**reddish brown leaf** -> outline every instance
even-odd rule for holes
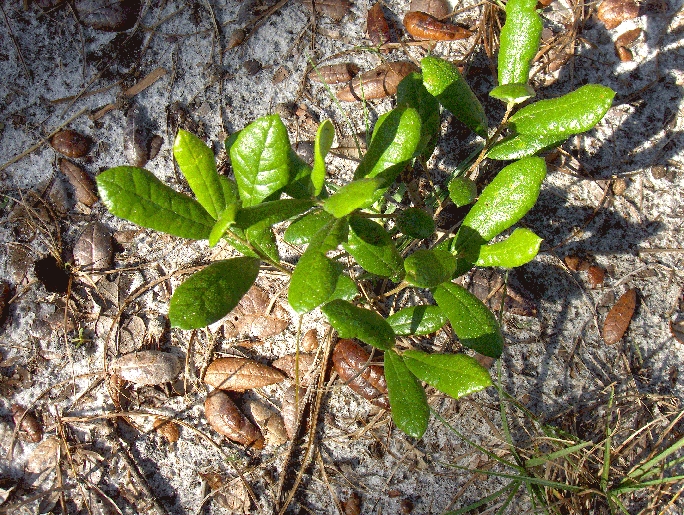
[[[230,513],[236,515],[249,513],[250,503],[249,494],[241,478],[236,478],[229,479],[223,477],[217,473],[213,472],[204,473],[200,471],[199,474],[202,479],[206,481],[212,492],[211,496],[220,506],[226,509]]]
[[[368,36],[373,45],[378,46],[390,41],[390,31],[389,26],[384,14],[382,6],[382,2],[377,2],[369,10],[367,16],[367,30]]]
[[[317,330],[314,328],[306,332],[303,338],[302,337],[301,348],[306,352],[313,352],[317,349],[319,344],[317,334]]]
[[[89,138],[73,130],[61,130],[54,135],[50,141],[51,146],[58,152],[70,158],[79,158],[85,156],[88,152],[92,143]]]
[[[308,73],[308,77],[311,81],[329,84],[335,84],[347,82],[353,79],[357,74],[359,70],[359,67],[351,63],[340,63],[336,64],[315,67],[312,71]]]
[[[244,41],[247,35],[246,31],[242,28],[238,28],[232,32],[228,40],[227,45],[227,49],[231,49],[241,45]]]
[[[618,37],[615,42],[615,46],[616,52],[621,61],[625,62],[633,59],[632,51],[628,48],[638,39],[642,32],[643,29],[637,28],[625,32]],[[620,193],[615,192],[617,181],[613,185],[613,190],[616,195],[620,195]],[[626,185],[626,181],[621,180]]]
[[[73,254],[75,264],[82,269],[86,271],[106,270],[111,268],[113,259],[113,245],[112,236],[108,228],[103,224],[99,222],[92,222],[86,226],[74,245]]]
[[[40,423],[33,413],[27,412],[25,408],[18,404],[12,404],[11,411],[14,423],[20,427],[20,436],[26,440],[32,442],[39,442],[43,436],[43,430]]]
[[[356,492],[352,492],[346,501],[342,501],[343,515],[361,515],[361,497]]]
[[[308,387],[314,378],[315,372],[314,367],[315,355],[301,352],[298,356],[295,354],[286,355],[273,362],[273,366],[287,374],[290,378],[297,379],[300,385],[304,387]]]
[[[414,12],[418,11],[426,13],[436,18],[441,19],[450,14],[451,10],[448,3],[444,0],[411,0],[409,10]]]
[[[385,63],[353,80],[349,86],[337,92],[337,96],[339,100],[352,102],[356,101],[382,98],[393,95],[397,92],[398,85],[405,76],[412,72],[417,71],[417,67],[411,62],[407,61],[395,61],[397,62]]]
[[[65,159],[59,159],[59,165],[60,169],[66,176],[74,190],[76,199],[80,202],[90,207],[97,202],[98,198],[96,192],[95,184],[91,177],[79,166]]]
[[[341,339],[337,343],[332,356],[335,370],[343,381],[353,390],[373,404],[383,408],[389,408],[389,403],[387,397],[387,386],[382,366],[369,364],[370,354],[364,350],[361,346],[352,340],[346,339]]]
[[[636,289],[632,288],[624,293],[618,300],[608,313],[604,322],[603,329],[603,338],[606,344],[611,345],[616,343],[621,340],[628,328],[635,310],[637,296]]]
[[[0,326],[3,324],[7,315],[9,302],[11,298],[11,289],[8,283],[4,281],[0,281]],[[306,340],[306,334],[305,337]],[[314,337],[315,340],[315,334]]]
[[[174,422],[168,419],[164,418],[156,418],[153,424],[153,428],[170,443],[176,443],[179,439],[179,430],[178,425]]]
[[[575,255],[569,255],[564,258],[564,261],[567,267],[572,271],[584,271],[589,269],[590,263],[585,259]]]
[[[337,22],[341,21],[344,16],[349,12],[352,4],[347,0],[315,0],[315,2],[311,0],[300,0],[300,2],[311,10],[313,10],[313,5],[315,3],[316,13],[326,16]]]
[[[205,415],[208,422],[214,430],[232,440],[246,446],[251,446],[257,449],[263,448],[264,441],[261,433],[258,428],[251,423],[240,411],[228,395],[220,390],[215,390],[207,398],[205,402]]]
[[[204,382],[209,385],[224,390],[243,391],[247,389],[257,388],[281,382],[285,377],[283,373],[272,367],[247,358],[235,357],[225,357],[213,361],[208,367],[204,378]]]
[[[598,9],[598,19],[603,22],[606,28],[610,30],[618,26],[624,21],[635,18],[639,15],[639,6],[632,0],[603,0]]]
[[[447,41],[466,39],[472,35],[472,31],[451,23],[441,21],[429,14],[419,11],[409,11],[404,18],[403,23],[408,33],[416,39]]]
[[[601,267],[593,265],[588,268],[587,273],[589,281],[591,288],[596,288],[602,286],[604,281],[605,275],[605,270]]]
[[[156,385],[173,381],[181,373],[181,362],[178,357],[173,354],[166,352],[151,350],[135,352],[119,357],[111,364],[110,369],[111,373],[119,376],[125,380],[140,385]]]

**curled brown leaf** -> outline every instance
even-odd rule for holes
[[[404,18],[403,23],[408,33],[416,39],[443,41],[449,41],[465,39],[472,35],[472,31],[448,22],[443,22],[431,15],[420,11],[409,11]]]
[[[342,101],[347,101],[351,102],[356,101],[382,98],[393,95],[397,92],[398,86],[402,79],[412,72],[417,71],[417,67],[411,61],[396,61],[383,64],[372,70],[363,74],[355,79],[345,88],[337,92],[337,98]]]
[[[65,156],[72,158],[79,158],[85,156],[88,152],[93,142],[87,137],[73,130],[66,129],[58,132],[51,137],[50,144],[55,150]]]
[[[110,372],[119,376],[125,380],[140,385],[156,385],[173,381],[180,374],[181,368],[181,362],[177,356],[167,352],[151,350],[130,353],[120,357],[113,361],[110,367]]]
[[[376,2],[369,10],[367,16],[367,30],[368,36],[373,45],[378,46],[390,41],[390,31],[389,26],[384,14],[382,6],[382,2]]]
[[[23,406],[16,404],[12,404],[11,411],[14,423],[20,427],[20,436],[24,439],[31,442],[39,442],[43,436],[43,430],[42,426],[36,417],[32,412],[28,412]]]
[[[632,288],[624,293],[618,300],[608,313],[604,322],[603,329],[603,338],[606,344],[611,345],[616,343],[621,340],[628,328],[635,310],[637,297],[636,289]]]
[[[209,394],[205,402],[205,417],[212,428],[219,433],[234,441],[246,446],[251,446],[257,449],[263,448],[264,441],[261,433],[258,428],[251,423],[240,411],[227,393],[217,390]]]
[[[335,370],[343,381],[354,391],[375,405],[384,408],[390,408],[387,396],[387,386],[382,366],[369,364],[370,354],[358,344],[352,340],[346,339],[340,339],[337,343],[332,356]]]
[[[319,344],[317,334],[317,330],[314,328],[306,332],[303,338],[302,337],[301,348],[306,352],[312,352],[317,349]]]
[[[624,21],[635,18],[639,15],[639,6],[632,0],[603,0],[599,6],[597,15],[600,21],[604,23],[606,29],[610,30],[617,27]]]
[[[308,75],[308,77],[311,81],[316,82],[330,84],[335,84],[347,82],[353,79],[359,73],[359,67],[352,63],[337,63],[337,64],[318,66],[313,69]]]
[[[274,367],[284,372],[289,377],[297,380],[300,385],[304,387],[308,387],[313,379],[315,372],[314,367],[315,355],[307,353],[302,353],[298,354],[292,354],[286,355],[273,362]]]
[[[80,202],[89,207],[95,204],[98,200],[96,193],[95,183],[85,170],[79,166],[66,159],[59,159],[59,167],[62,172],[67,178],[74,190],[76,199]]]
[[[256,423],[264,437],[266,444],[276,446],[278,446],[286,442],[288,438],[287,433],[282,417],[275,411],[260,400],[253,399],[245,402],[243,406],[244,412]]]
[[[207,369],[204,379],[205,383],[216,388],[224,390],[243,391],[247,389],[257,388],[281,382],[285,377],[283,373],[272,367],[247,358],[235,357],[220,358],[212,362]]]

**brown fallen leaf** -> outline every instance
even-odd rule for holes
[[[247,32],[242,28],[238,28],[232,32],[227,42],[226,49],[231,49],[236,47],[242,44],[247,36]]]
[[[369,364],[370,354],[364,350],[361,346],[352,340],[346,339],[340,339],[337,343],[333,352],[332,358],[335,370],[339,375],[341,380],[357,393],[377,406],[388,409],[387,386],[382,366]]]
[[[629,62],[633,60],[633,54],[631,50],[625,47],[616,47],[616,53],[619,58],[621,62]]]
[[[246,446],[250,446],[259,449],[263,448],[264,440],[262,435],[258,428],[251,423],[240,411],[230,397],[226,393],[219,390],[214,390],[207,398],[205,402],[205,417],[212,428],[219,433],[234,441]]]
[[[347,82],[353,79],[359,73],[359,67],[352,63],[339,63],[330,65],[318,66],[308,73],[308,77],[311,81],[316,82],[330,84],[335,84]]]
[[[213,361],[208,367],[204,378],[204,382],[209,385],[222,390],[243,391],[247,389],[257,388],[281,382],[285,377],[283,373],[272,367],[247,358],[235,357],[224,357]]]
[[[404,26],[409,34],[416,39],[442,41],[451,41],[469,38],[473,33],[469,30],[448,22],[443,22],[431,15],[420,11],[408,11],[403,20]]]
[[[88,152],[93,142],[87,137],[73,130],[66,129],[58,132],[51,138],[50,143],[55,150],[65,156],[72,158],[79,158],[85,156]]]
[[[180,436],[179,431],[178,425],[171,420],[164,418],[159,417],[155,419],[153,425],[153,429],[166,439],[170,443],[174,443],[178,441]]]
[[[441,19],[450,14],[451,10],[448,3],[444,0],[411,0],[409,10],[414,12],[418,11],[426,13],[436,18]]]
[[[490,268],[485,269],[477,269],[462,277],[458,281],[493,311],[498,312],[501,308],[504,290],[506,294],[504,301],[504,311],[516,315],[530,317],[537,317],[537,307],[531,299],[531,294],[511,278],[504,289],[504,279],[500,271]]]
[[[84,228],[74,245],[73,254],[75,264],[85,271],[93,271],[106,270],[112,267],[113,261],[113,244],[112,235],[107,226],[99,222],[92,222]]]
[[[303,407],[306,389],[302,388],[297,389],[296,385],[292,385],[284,391],[282,398],[281,414],[288,438],[291,440],[295,439],[296,433],[295,435],[298,417]]]
[[[670,330],[672,335],[678,343],[684,344],[684,288],[680,294],[677,304],[677,308],[671,318],[669,324]]]
[[[311,0],[300,0],[301,3],[306,6],[309,10],[313,10],[313,5],[315,4],[316,13],[321,14],[330,18],[334,21],[338,22],[351,10],[351,2],[347,0],[315,0],[315,3]]]
[[[367,30],[368,36],[373,45],[379,46],[390,41],[391,36],[389,26],[383,11],[382,2],[378,1],[368,10],[367,17]]]
[[[564,258],[564,261],[567,267],[572,271],[584,271],[589,269],[590,263],[589,261],[579,256],[575,255],[569,255]]]
[[[599,266],[593,265],[588,268],[587,273],[588,278],[591,288],[596,288],[602,286],[604,282],[605,276],[605,270]]]
[[[313,352],[317,349],[319,344],[317,334],[317,330],[314,328],[306,332],[302,339],[301,346],[302,350],[306,352]]]
[[[625,32],[618,37],[615,42],[615,46],[616,52],[621,61],[631,61],[633,56],[629,47],[638,39],[642,32],[642,28],[637,28]],[[620,195],[619,194],[614,191],[615,195]],[[613,188],[615,191],[615,182]]]
[[[293,379],[298,379],[299,384],[304,387],[308,387],[311,383],[315,371],[314,369],[315,355],[307,353],[300,353],[299,355],[293,354],[286,355],[273,362],[274,367],[284,372],[289,377]]]
[[[348,102],[382,98],[393,95],[397,92],[398,85],[404,77],[418,69],[415,64],[409,61],[394,61],[396,62],[385,63],[370,71],[365,73],[353,80],[347,87],[342,89],[337,92],[337,98],[342,101],[350,101]]]
[[[603,329],[603,338],[606,344],[611,345],[616,343],[621,340],[628,328],[635,310],[637,297],[636,289],[633,288],[626,291],[618,300],[608,313],[604,322]]]
[[[95,204],[98,200],[96,193],[95,183],[91,177],[79,166],[66,159],[59,159],[59,167],[62,172],[67,178],[74,190],[75,196],[78,201],[89,207]]]
[[[344,515],[361,515],[361,498],[358,493],[352,492],[346,501],[341,501],[342,506]]]
[[[4,281],[0,281],[0,327],[3,324],[7,316],[9,304],[9,300],[11,299],[11,289],[9,284]]]
[[[36,417],[32,412],[27,412],[23,406],[15,403],[11,407],[11,411],[14,423],[20,427],[20,431],[19,434],[21,438],[31,442],[39,442],[43,436],[43,430],[42,426]]]
[[[114,360],[110,366],[110,372],[121,377],[125,380],[140,385],[157,385],[173,381],[181,373],[181,360],[175,355],[167,352],[151,350],[145,350],[131,353],[120,357]]]
[[[263,402],[256,399],[252,399],[245,402],[243,406],[244,412],[256,423],[264,437],[266,444],[274,446],[278,446],[286,442],[288,438],[286,429],[281,415],[272,409]]]
[[[278,303],[274,305],[272,313],[266,313],[271,303],[268,294],[255,285],[244,295],[238,304],[223,320],[223,330],[225,338],[242,338],[247,337],[260,339],[272,337],[284,331],[289,324],[289,316],[286,310]]]
[[[211,490],[211,497],[223,508],[229,511],[230,514],[248,514],[250,506],[249,494],[243,482],[240,478],[236,478],[228,479],[215,472],[209,472],[207,473],[199,472],[200,477],[207,483]]]
[[[599,6],[597,15],[599,20],[603,22],[607,30],[614,29],[624,21],[635,18],[639,15],[639,6],[632,0],[603,0]]]
[[[59,438],[55,436],[52,436],[47,438],[38,445],[34,449],[29,456],[26,463],[26,471],[30,473],[37,474],[41,473],[56,466],[60,451],[63,447]]]

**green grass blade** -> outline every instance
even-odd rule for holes
[[[594,444],[592,443],[594,442],[588,441],[580,444],[569,447],[538,457],[530,459],[525,462],[525,467],[529,468],[538,466],[554,460],[560,458],[573,454],[578,451]]]
[[[461,515],[469,512],[487,504],[491,501],[497,499],[504,493],[508,490],[512,488],[517,484],[514,491],[518,491],[517,490],[519,486],[519,482],[513,481],[502,488],[491,494],[477,501],[457,510],[447,512],[442,515]]]
[[[638,466],[628,473],[627,478],[635,480],[648,472],[669,456],[681,449],[684,445],[684,437],[682,437],[669,447],[657,455],[653,458]]]

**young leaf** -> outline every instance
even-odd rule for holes
[[[473,349],[481,354],[496,358],[500,357],[503,350],[503,337],[498,322],[490,310],[475,296],[455,283],[444,283],[433,289],[433,295],[438,305],[446,315],[450,322],[454,331],[463,345]]]
[[[406,76],[398,86],[397,95],[397,105],[411,107],[417,110],[420,117],[421,123],[421,137],[416,153],[424,154],[426,158],[430,156],[426,152],[431,154],[433,149],[429,144],[439,130],[441,121],[440,116],[439,103],[435,97],[428,92],[424,85],[422,76],[418,73],[414,72]]]
[[[399,429],[408,435],[417,438],[421,438],[427,429],[430,413],[426,395],[422,386],[415,376],[411,373],[402,359],[394,350],[387,350],[384,355],[384,369],[393,421]]]
[[[402,309],[387,318],[387,321],[393,329],[396,335],[402,336],[415,335],[427,335],[436,332],[447,322],[447,318],[438,306],[430,305],[420,305]]]
[[[456,258],[450,252],[437,249],[419,249],[405,259],[404,266],[406,273],[405,280],[412,285],[423,288],[430,288],[451,279],[456,267]]]
[[[328,258],[316,247],[310,246],[299,260],[292,275],[288,292],[288,301],[291,307],[299,314],[307,313],[330,299],[337,288],[337,284],[342,272],[342,265]]]
[[[314,164],[311,174],[311,178],[314,188],[314,195],[318,197],[324,185],[326,169],[325,166],[325,158],[333,142],[335,134],[334,126],[329,120],[325,120],[319,127],[315,138],[314,147]]]
[[[325,304],[321,309],[330,323],[338,332],[341,338],[356,338],[381,350],[390,350],[395,342],[395,336],[391,327],[383,317],[373,311],[355,306],[349,302],[337,299]]]
[[[200,240],[208,238],[215,221],[197,201],[166,186],[150,172],[145,169],[123,166],[109,169],[98,175],[96,179],[100,198],[112,214],[147,228],[185,238]]]
[[[471,204],[475,199],[477,195],[477,188],[475,182],[465,177],[454,177],[448,184],[449,195],[451,200],[458,207],[462,207]]]
[[[477,246],[478,251],[481,244],[490,240],[520,220],[534,205],[538,197],[542,182],[546,174],[546,165],[543,159],[536,157],[530,157],[512,163],[501,170],[494,179],[483,191],[478,200],[466,216],[456,238],[455,251],[468,250]]]
[[[384,180],[379,177],[375,177],[356,180],[347,184],[341,188],[324,202],[323,209],[337,218],[341,218],[360,208],[366,207],[372,203],[376,191],[384,184]]]
[[[230,226],[234,224],[236,214],[238,210],[238,205],[234,203],[226,207],[221,213],[218,219],[211,230],[209,237],[209,245],[213,248],[223,236]]]
[[[500,242],[481,247],[478,258],[474,265],[482,267],[491,267],[495,266],[499,267],[510,268],[520,266],[532,260],[537,254],[541,245],[542,239],[533,232],[528,229],[522,228],[516,228],[508,238]]]
[[[230,156],[241,199],[244,207],[254,206],[288,184],[290,177],[290,145],[286,127],[278,115],[271,115],[260,118],[241,130],[230,150]]]
[[[172,327],[178,327],[182,329],[197,329],[208,325],[219,320],[233,309],[255,281],[259,271],[259,259],[240,257],[221,261],[217,261],[191,276],[175,290],[170,302],[169,317]]]
[[[286,242],[296,245],[303,245],[308,243],[320,229],[334,220],[334,217],[326,211],[320,209],[316,209],[302,216],[290,224],[286,230],[283,237]]]
[[[386,230],[379,224],[367,218],[352,215],[349,222],[350,229],[347,243],[342,246],[356,261],[360,266],[369,272],[380,276],[389,277],[396,282],[400,281],[404,274],[403,260]]]
[[[540,17],[536,11],[536,0],[509,0],[506,4],[506,22],[501,31],[500,48],[498,59],[498,77],[500,86],[491,93],[495,98],[499,98],[508,102],[519,102],[534,95],[526,86],[529,79],[530,66],[539,46],[543,25]],[[513,88],[506,86],[517,85]]]
[[[217,172],[214,153],[203,141],[193,134],[179,128],[173,147],[173,153],[181,171],[198,201],[214,219],[218,219],[219,215],[227,205],[224,196],[224,191]]]
[[[489,372],[473,358],[463,354],[429,354],[416,350],[407,350],[402,355],[404,362],[410,371],[421,380],[455,399],[483,389],[493,384]]]
[[[567,136],[557,137],[553,135],[545,136],[526,134],[518,134],[499,141],[491,147],[487,154],[488,158],[496,160],[510,160],[519,159],[533,155],[541,150],[558,146],[566,140]]]
[[[400,212],[396,222],[398,229],[404,234],[413,238],[422,239],[430,237],[435,232],[435,224],[431,215],[422,209],[418,208],[408,208]]]
[[[398,107],[380,117],[375,126],[369,148],[358,167],[354,175],[355,179],[376,177],[381,174],[385,177],[387,185],[392,182],[407,162],[412,159],[421,140],[421,120],[417,110],[409,107]]]
[[[559,98],[538,101],[522,108],[509,119],[509,124],[513,130],[519,134],[534,135],[542,137],[547,141],[552,138],[563,138],[586,131],[594,127],[604,116],[611,106],[615,93],[612,89],[601,85],[589,84]]]
[[[450,111],[453,115],[481,137],[487,138],[487,120],[482,105],[465,81],[456,67],[449,62],[432,56],[426,56],[421,62],[424,84],[429,93],[435,96],[444,107]]]

